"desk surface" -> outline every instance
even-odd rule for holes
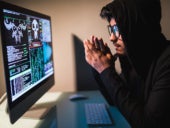
[[[83,92],[78,92],[76,93],[82,94],[88,97],[88,99],[86,99],[75,101],[71,101],[67,98],[73,93],[64,93],[59,99],[56,107],[57,119],[57,128],[88,128],[88,126],[86,123],[85,113],[84,108],[84,104],[87,103],[105,103],[107,104],[106,100],[103,97],[99,91],[87,91]],[[109,111],[113,120],[113,126],[110,127],[112,128],[130,128],[130,126],[123,116],[121,114],[117,109],[116,107],[110,106],[109,109]]]
[[[53,102],[49,100],[51,99],[55,99],[56,105],[53,105],[52,109],[48,112],[44,119],[26,118],[22,118],[17,121],[16,124],[12,125],[9,122],[9,120],[7,116],[1,113],[5,113],[0,109],[1,114],[0,117],[3,116],[0,121],[0,126],[8,128],[31,128],[80,128],[88,128],[88,126],[86,123],[85,111],[84,106],[85,103],[107,103],[99,91],[81,91],[75,93],[82,94],[88,97],[87,99],[80,100],[74,101],[70,101],[69,98],[70,95],[74,94],[73,92],[69,92],[61,93],[59,96],[55,94],[46,95],[47,100],[46,103],[48,101]],[[109,111],[113,120],[113,126],[110,127],[112,128],[130,128],[130,126],[126,120],[121,114],[116,107],[112,106],[109,106]],[[104,127],[105,128],[110,128],[108,127]],[[104,128],[102,127],[100,127],[100,128]],[[56,99],[57,96],[57,101]]]

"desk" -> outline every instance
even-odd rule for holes
[[[73,93],[64,93],[59,99],[57,103],[56,109],[57,111],[57,128],[88,128],[88,126],[86,123],[85,113],[84,108],[84,104],[87,103],[103,103],[103,102],[107,104],[105,99],[103,97],[99,91],[87,91],[83,92],[78,92],[76,93],[82,94],[88,97],[88,99],[81,100],[75,101],[71,101],[67,98]],[[130,126],[123,116],[121,114],[117,109],[116,107],[110,106],[109,109],[109,111],[114,122],[113,126],[110,127],[112,128],[130,128]]]
[[[14,125],[11,125],[8,118],[10,118],[5,114],[4,110],[0,109],[1,110],[0,119],[0,127],[7,128],[89,128],[87,124],[86,123],[85,113],[84,106],[85,103],[107,103],[99,91],[81,91],[76,93],[82,94],[88,97],[89,98],[81,100],[74,101],[70,101],[69,98],[70,95],[75,94],[72,92],[67,92],[61,93],[60,93],[59,97],[55,92],[52,94],[45,95],[46,98],[42,98],[47,100],[46,103],[50,101],[52,99],[54,99],[54,103],[57,105],[53,105],[52,109],[48,112],[44,119],[26,118],[23,117],[18,120]],[[130,128],[130,126],[126,120],[121,114],[116,107],[112,106],[109,106],[109,111],[114,122],[112,127],[103,127],[106,128]]]

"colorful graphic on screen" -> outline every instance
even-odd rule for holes
[[[8,64],[10,83],[11,93],[11,97],[12,101],[14,101],[21,96],[37,85],[39,83],[50,76],[54,73],[52,55],[51,29],[51,25],[49,20],[36,17],[4,9],[3,11],[4,15],[5,38],[5,42]]]

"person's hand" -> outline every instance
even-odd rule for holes
[[[113,57],[111,52],[110,49],[106,43],[104,44],[103,40],[101,39],[95,38],[97,37],[92,36],[91,41],[89,40],[85,40],[84,42],[85,54],[85,58],[87,62],[88,63],[95,69],[100,73],[111,65],[113,61]]]

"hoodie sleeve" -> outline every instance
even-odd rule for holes
[[[148,93],[147,97],[144,102],[143,102],[136,97],[133,96],[128,88],[126,88],[125,84],[122,80],[120,76],[110,67],[104,70],[100,75],[100,77],[105,87],[109,94],[109,95],[114,103],[129,122],[133,128],[159,128],[164,127],[167,125],[169,126],[168,122],[169,118],[170,110],[169,111],[170,105],[169,99],[170,95],[170,84],[169,86],[170,80],[170,60],[168,56],[160,61],[163,61],[158,63],[161,65],[158,65],[156,71],[158,72],[152,72],[156,70],[155,69],[154,67],[151,73],[151,77],[149,77],[149,81],[147,87],[149,87],[147,92],[144,93]]]
[[[109,104],[110,105],[114,105],[112,100],[111,97],[110,97],[106,87],[104,85],[102,79],[101,81],[100,74],[93,68],[92,67],[92,72],[96,81],[98,85],[98,87],[100,91],[106,100]]]
[[[131,97],[130,91],[126,87],[123,82],[120,76],[110,67],[108,68],[102,72],[100,76],[103,82],[105,87],[109,94],[109,95],[114,103],[129,122],[131,122],[132,113],[136,111],[136,114],[140,116],[139,117],[141,116],[143,112],[141,111],[143,107],[144,106],[140,105],[136,102],[138,100],[136,99]],[[141,118],[137,118],[140,119],[135,122],[138,123],[139,123]]]

